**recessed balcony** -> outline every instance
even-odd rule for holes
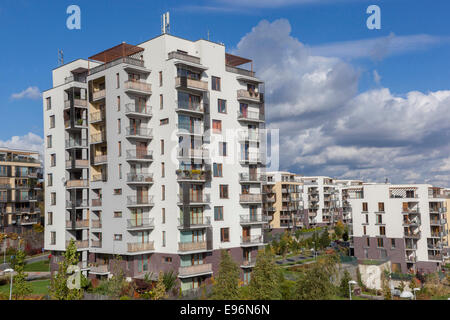
[[[126,137],[130,139],[132,139],[149,140],[153,138],[152,129],[148,128],[134,127],[127,127],[126,130]]]
[[[261,93],[253,91],[249,91],[244,89],[241,89],[237,90],[237,99],[240,101],[247,101],[252,102],[261,103],[265,100],[263,100],[263,96]]]
[[[105,89],[99,90],[94,88],[94,91],[92,93],[92,101],[98,101],[105,98],[106,96],[106,91]]]
[[[258,152],[246,152],[248,153],[241,154],[241,156],[239,160],[239,162],[243,164],[248,163],[262,163],[262,153]]]
[[[89,220],[79,220],[73,221],[67,220],[66,223],[66,229],[85,229],[89,228]]]
[[[77,250],[84,249],[85,249],[89,248],[89,244],[88,240],[76,240],[75,243]],[[70,242],[70,240],[66,241],[66,249],[69,246]]]
[[[176,134],[179,135],[190,135],[203,136],[204,132],[203,125],[198,124],[196,125],[181,124],[177,124],[177,129],[178,129]]]
[[[243,225],[262,224],[268,223],[269,220],[267,216],[259,214],[255,215],[251,215],[247,214],[248,215],[240,215],[240,224]]]
[[[262,195],[260,194],[240,194],[239,202],[242,204],[246,204],[261,203],[262,201]]]
[[[106,133],[104,132],[98,132],[100,133],[92,134],[90,137],[90,143],[92,144],[96,144],[105,143],[106,141]]]
[[[81,159],[77,159],[73,160],[66,160],[66,169],[79,169],[88,168],[89,166],[89,160]]]
[[[205,241],[200,241],[198,242],[179,242],[179,244],[178,251],[187,254],[193,252],[199,252],[206,251],[207,249],[207,242]]]
[[[143,243],[141,242],[127,243],[127,252],[130,253],[138,253],[149,252],[154,251],[154,242],[152,241],[148,241],[150,242],[145,242]]]
[[[191,217],[189,220],[189,225],[185,225],[184,223],[184,219],[182,218],[178,218],[178,229],[200,229],[208,227],[211,225],[211,217],[199,216],[197,217]]]
[[[208,159],[209,157],[209,150],[205,148],[178,148],[178,151],[177,158],[182,159]]]
[[[105,119],[105,113],[101,111],[97,111],[90,114],[89,119],[90,119],[90,123],[94,124],[95,123],[103,122]]]
[[[210,176],[210,171],[196,170],[177,170],[176,172],[177,176],[177,180],[181,182],[181,181],[194,182],[200,182],[202,183],[207,181],[209,174]]]
[[[179,112],[189,113],[197,115],[202,115],[204,112],[204,105],[201,103],[186,102],[176,101],[176,107],[177,105],[176,111]]]
[[[262,175],[257,173],[239,173],[239,182],[242,183],[258,183],[258,184],[264,181],[265,181],[265,176]]]
[[[178,277],[181,278],[186,278],[200,276],[211,274],[213,273],[212,268],[212,264],[210,263],[208,264],[201,264],[189,266],[181,267],[179,267]]]
[[[261,140],[261,136],[259,132],[255,130],[240,130],[242,131],[238,131],[238,141],[241,142],[257,142]]]
[[[77,119],[69,120],[65,120],[65,129],[70,130],[75,130],[86,129],[87,127],[87,121],[86,119],[78,118]]]
[[[153,184],[153,173],[128,173],[127,176],[127,183],[130,184]]]
[[[256,122],[260,123],[265,121],[265,119],[264,114],[254,111],[248,111],[244,112],[238,111],[237,114],[237,120],[240,121],[252,122]]]
[[[255,246],[264,245],[263,235],[255,235],[253,236],[241,236],[241,246],[244,247],[251,246]]]
[[[128,219],[127,222],[127,230],[131,231],[135,231],[144,230],[154,229],[155,225],[154,224],[154,218],[137,218],[135,219]]]
[[[175,80],[175,86],[178,90],[179,88],[183,89],[186,89],[194,91],[204,92],[208,91],[208,83],[209,82],[200,80],[187,78],[188,77],[176,77]]]
[[[88,146],[87,140],[85,139],[81,139],[77,140],[66,140],[65,143],[65,147],[66,149],[79,148],[87,148]]]
[[[100,198],[98,199],[92,199],[91,202],[93,207],[97,207],[102,206],[102,199]]]
[[[133,103],[129,103],[125,105],[125,115],[135,117],[142,117],[149,118],[152,116],[152,112],[151,107],[146,105],[146,104]]]
[[[211,203],[210,194],[199,194],[197,195],[190,195],[189,198],[189,202],[186,204],[193,205],[205,205]],[[184,204],[183,200],[183,195],[181,194],[182,195],[178,195],[178,205],[182,205]]]
[[[88,202],[87,200],[77,199],[75,200],[66,200],[66,208],[71,209],[75,207],[76,208],[81,208],[88,207]]]
[[[127,150],[126,153],[126,157],[127,161],[140,162],[152,162],[153,160],[153,153],[152,151],[142,150]]]
[[[74,107],[83,108],[87,108],[87,100],[77,99],[73,99],[73,105]],[[64,103],[64,110],[66,110],[70,109],[72,102],[71,100],[65,100]]]
[[[96,165],[102,165],[107,163],[108,162],[108,158],[106,154],[104,155],[100,155],[94,156],[93,164]]]
[[[100,240],[91,240],[91,247],[96,248],[102,248],[102,241]]]
[[[97,219],[98,220],[92,220],[91,223],[91,229],[100,229],[102,228],[102,224],[101,220]]]
[[[67,189],[82,188],[87,188],[89,185],[88,180],[84,179],[79,179],[81,180],[71,180],[67,181],[66,186]]]
[[[419,231],[417,232],[405,232],[404,235],[405,238],[418,239],[420,239],[421,235],[421,232]]]
[[[103,173],[99,173],[101,174],[93,174],[92,177],[91,181],[94,182],[106,182],[107,180],[107,175]]]
[[[151,95],[152,92],[151,88],[151,84],[148,83],[143,81],[139,81],[133,80],[135,81],[125,81],[124,86],[125,92],[130,93],[144,95]]]
[[[130,207],[145,207],[152,206],[154,205],[153,200],[153,196],[128,196],[127,199],[127,206]]]

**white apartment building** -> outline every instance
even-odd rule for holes
[[[262,210],[262,189],[264,168],[264,83],[251,71],[237,67],[252,60],[225,53],[224,45],[205,40],[189,41],[166,33],[135,46],[124,43],[92,56],[87,60],[79,59],[53,70],[53,87],[43,93],[45,134],[51,143],[45,150],[46,187],[45,192],[46,209],[45,248],[52,251],[54,262],[58,261],[69,240],[74,239],[81,254],[80,266],[92,277],[110,275],[113,256],[120,255],[125,273],[130,278],[143,277],[146,273],[173,270],[177,272],[183,290],[194,289],[218,270],[221,249],[227,249],[242,268],[242,280],[248,281],[258,248],[264,245],[263,228],[267,221]]]
[[[334,182],[335,183],[338,196],[338,200],[337,203],[340,211],[339,214],[344,224],[348,224],[350,226],[352,222],[352,209],[348,202],[345,202],[343,196],[343,189],[344,189],[351,186],[355,186],[362,185],[364,181],[360,180],[351,180],[339,179],[335,179]]]
[[[426,272],[435,272],[443,262],[443,239],[447,235],[445,197],[442,189],[426,184],[405,184],[401,185],[385,184],[373,184],[365,183],[361,185],[354,185],[343,189],[344,206],[351,205],[353,226],[351,236],[353,240],[354,254],[358,259],[390,259],[393,271],[405,273],[413,271]]]

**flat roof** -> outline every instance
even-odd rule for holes
[[[144,49],[140,47],[128,44],[124,42],[123,43],[103,51],[88,58],[91,60],[99,61],[105,63],[111,62],[120,58],[128,56],[144,51]]]

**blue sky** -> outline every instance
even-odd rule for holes
[[[263,19],[270,23],[284,19],[290,27],[289,36],[305,46],[310,54],[338,60],[344,65],[351,66],[358,78],[357,82],[350,82],[358,88],[344,104],[347,108],[364,94],[376,90],[388,89],[394,99],[407,96],[410,91],[419,91],[424,94],[450,89],[450,21],[448,17],[450,2],[442,0],[429,1],[391,0],[385,1],[369,0],[282,0],[278,1],[260,0],[161,1],[133,0],[60,1],[32,0],[3,0],[0,4],[0,35],[3,42],[0,63],[0,97],[3,119],[0,131],[0,142],[8,142],[14,136],[23,137],[31,132],[42,137],[42,105],[39,93],[51,87],[51,70],[57,66],[57,50],[63,48],[66,62],[79,58],[84,58],[124,41],[133,44],[141,42],[160,34],[160,16],[168,9],[171,13],[171,34],[190,39],[206,38],[209,29],[211,40],[225,43],[229,51],[240,53],[254,52],[244,40]],[[66,25],[66,8],[73,3],[81,7],[82,30],[67,30]],[[381,7],[381,30],[368,30],[366,26],[366,7],[375,3]],[[303,159],[284,164],[284,167],[316,173],[320,167],[297,165],[300,160],[307,163],[306,154],[302,148]],[[364,47],[378,47],[384,40],[390,43],[382,57],[374,59]],[[352,142],[355,147],[400,147],[396,141],[383,145],[384,140],[373,144],[367,141],[367,146]],[[343,176],[355,173],[351,167],[337,173],[337,167],[344,164],[332,164],[327,172]],[[439,166],[445,166],[449,154],[442,154],[439,158]],[[304,125],[305,134],[311,137],[314,126]],[[257,71],[264,66],[256,56],[254,65]],[[310,112],[302,113],[302,120],[314,119]],[[283,123],[282,111],[275,121],[274,125]],[[263,54],[266,49],[262,44],[254,54]],[[272,101],[280,100],[275,89]],[[407,180],[405,174],[397,176],[399,180]],[[274,23],[269,30],[278,30]],[[278,112],[274,101],[273,112]],[[425,138],[418,143],[424,145]],[[394,171],[384,173],[396,175]]]

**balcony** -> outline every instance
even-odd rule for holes
[[[200,65],[200,58],[198,57],[175,51],[173,51],[168,54],[168,59],[176,59],[188,62],[193,64]]]
[[[87,249],[89,247],[89,243],[88,240],[77,240],[76,239],[75,244],[78,250],[81,249]],[[66,249],[69,246],[70,242],[70,240],[66,241]]]
[[[85,128],[87,128],[87,121],[86,119],[78,118],[79,119],[69,120],[65,120],[64,125],[65,123],[65,129],[77,130]]]
[[[186,77],[176,77],[175,80],[175,87],[177,88],[190,89],[194,91],[198,91],[203,92],[208,91],[208,82],[194,79],[190,79]]]
[[[106,133],[104,132],[98,132],[100,133],[92,134],[90,137],[90,143],[93,144],[103,143],[106,142]]]
[[[105,119],[105,113],[101,111],[99,111],[91,113],[89,117],[90,117],[90,123],[94,123],[103,122]]]
[[[263,102],[263,95],[258,92],[249,91],[244,89],[239,89],[237,92],[237,99],[241,101],[247,101],[259,103]]]
[[[85,139],[81,139],[77,140],[66,140],[65,143],[65,147],[66,149],[77,148],[87,148],[88,146],[87,140]]]
[[[417,261],[417,257],[414,255],[406,255],[405,258],[406,262],[411,263],[416,263]]]
[[[74,224],[73,225],[73,221],[68,220],[67,222],[66,220],[66,228],[69,229],[84,229],[89,228],[89,220],[76,220]]]
[[[71,200],[67,200],[66,203],[66,208],[68,208],[70,209],[74,207],[77,208],[88,207],[88,201],[86,200],[77,199],[73,201]]]
[[[176,172],[178,181],[202,182],[206,182],[209,174],[209,172],[200,170],[177,170]]]
[[[92,199],[91,202],[93,207],[103,206],[102,205],[102,200],[101,198],[99,199]]]
[[[127,205],[128,207],[139,206],[152,206],[154,205],[153,200],[153,196],[149,196],[145,197],[141,196],[140,197],[134,196],[127,196]]]
[[[107,181],[107,177],[106,174],[100,173],[102,174],[93,174],[92,177],[91,182],[105,182]]]
[[[102,155],[94,156],[93,164],[95,165],[99,165],[106,164],[108,162],[106,153],[105,155]]]
[[[443,260],[443,256],[439,254],[435,255],[431,254],[428,254],[428,260],[437,261],[441,261]]]
[[[126,81],[124,85],[125,89],[125,92],[138,94],[149,95],[152,93],[151,88],[151,84],[147,83],[143,81]]]
[[[244,76],[254,78],[255,76],[255,72],[244,69],[231,66],[226,65],[226,71],[229,72],[235,73]]]
[[[246,260],[242,261],[242,262],[240,266],[242,268],[253,268],[255,266],[256,262],[256,261],[249,260]]]
[[[208,263],[210,264],[201,264],[183,267],[179,267],[178,277],[181,278],[185,278],[199,276],[205,275],[213,273],[212,268],[212,264]]]
[[[207,250],[207,242],[205,241],[202,241],[198,242],[179,242],[179,247],[178,251],[186,253],[188,252],[205,251]]]
[[[148,140],[153,138],[152,131],[152,129],[147,128],[143,128],[137,127],[139,128],[131,127],[127,127],[126,130],[126,134],[127,138],[132,138],[139,139]]]
[[[19,222],[20,225],[24,226],[28,225],[32,225],[40,223],[40,219],[38,218],[33,218],[23,217]]]
[[[265,181],[265,176],[255,173],[239,173],[239,182],[242,183],[260,183],[264,181]]]
[[[241,154],[239,161],[241,163],[248,163],[246,162],[253,163],[262,163],[262,153],[258,152],[247,152],[249,153]]]
[[[240,215],[240,224],[242,225],[261,224],[268,223],[269,220],[268,217],[260,214],[256,215]]]
[[[150,118],[152,115],[151,107],[145,104],[127,103],[125,106],[125,115],[134,117],[136,116]]]
[[[78,99],[73,99],[73,103],[74,107],[87,108],[87,102],[86,100]],[[70,109],[72,100],[65,100],[64,103],[64,110]]]
[[[100,229],[102,228],[102,224],[101,220],[92,220],[91,223],[91,228],[94,229]]]
[[[276,198],[274,197],[266,197],[265,200],[265,202],[273,203],[276,202]]]
[[[420,239],[421,235],[421,232],[420,231],[415,233],[411,232],[405,232],[404,235],[405,238],[418,239]]]
[[[104,89],[96,91],[95,87],[94,90],[92,93],[92,101],[97,101],[105,98],[106,96],[106,90]]]
[[[88,181],[89,180],[81,179],[79,180],[71,180],[67,181],[66,186],[66,188],[86,188],[89,186]]]
[[[199,194],[197,195],[190,195],[189,198],[189,203],[187,204],[193,205],[197,205],[208,204],[211,202],[210,198],[210,194]],[[181,205],[183,204],[183,195],[181,194],[182,195],[178,195],[178,204]]]
[[[199,115],[203,114],[205,109],[204,110],[204,105],[201,103],[186,102],[176,101],[176,107],[177,105],[176,111],[179,112],[185,112],[194,114]]]
[[[181,159],[189,159],[193,158],[202,159],[208,159],[209,157],[209,151],[208,149],[198,148],[179,148],[177,157]]]
[[[79,159],[75,159],[74,161],[70,160],[66,160],[66,169],[77,169],[88,168],[89,166],[89,160]]]
[[[261,136],[260,133],[255,130],[240,130],[242,131],[238,131],[238,141],[243,142],[252,141],[256,142],[261,140]]]
[[[126,157],[127,161],[144,162],[152,162],[153,160],[153,153],[152,151],[142,150],[127,150],[126,153]]]
[[[193,125],[186,124],[182,124],[178,123],[177,126],[178,132],[177,130],[177,135],[198,135],[202,136],[204,133],[203,127],[201,124]]]
[[[110,273],[108,270],[108,265],[94,265],[96,266],[91,266],[89,272],[91,274],[105,275]],[[100,248],[101,246],[101,242],[99,241],[97,242],[100,242]],[[93,245],[92,245],[93,247],[95,246]],[[93,242],[94,244],[94,241]]]
[[[446,224],[446,220],[444,219],[430,219],[430,225],[437,226],[444,226]]]
[[[102,248],[102,241],[100,240],[91,240],[91,247],[96,248]]]
[[[238,111],[237,116],[237,120],[239,121],[256,122],[261,123],[259,122],[264,122],[265,120],[264,114],[260,113],[261,112],[250,111],[242,112]]]
[[[154,227],[154,218],[138,218],[134,219],[128,219],[127,222],[127,229],[135,231],[140,230],[144,230],[153,229]]]
[[[402,211],[403,214],[420,214],[420,211],[418,207],[414,207],[416,208],[403,208]]]
[[[244,203],[261,203],[262,201],[262,195],[260,194],[240,194],[240,198],[239,201],[241,204]]]
[[[256,235],[254,236],[241,236],[241,246],[255,246],[264,245],[263,236],[261,235]]]
[[[153,173],[128,173],[127,176],[127,183],[130,184],[153,184]]]
[[[127,252],[132,253],[136,253],[152,251],[154,250],[154,242],[152,241],[148,241],[150,242],[143,242],[145,243],[139,242],[131,243],[127,243]]]
[[[209,227],[211,224],[211,217],[200,216],[198,217],[191,217],[189,222],[189,228],[186,228],[184,224],[184,219],[179,217],[178,222],[178,229],[196,229]]]

